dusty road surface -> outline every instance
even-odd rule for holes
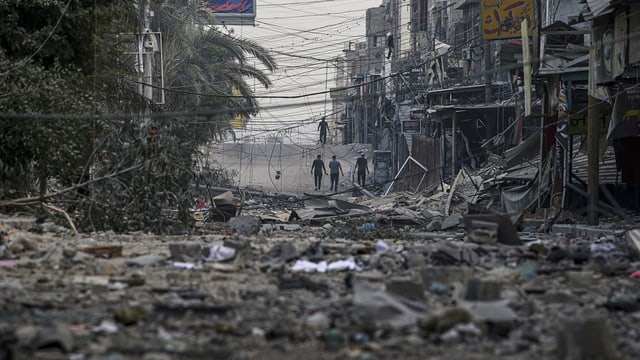
[[[264,203],[229,222],[201,224],[191,235],[172,237],[138,233],[128,234],[98,233],[73,235],[67,228],[48,223],[38,224],[30,218],[3,217],[1,222],[0,265],[0,359],[403,359],[640,359],[640,288],[637,257],[637,218],[623,223],[613,219],[596,228],[560,224],[553,233],[536,233],[535,218],[526,218],[517,229],[488,226],[476,229],[465,227],[462,214],[441,215],[441,194],[398,195],[370,200],[359,199],[357,205],[338,203],[334,215],[281,222],[293,210]],[[303,209],[326,213],[333,207],[307,207]],[[492,224],[497,218],[487,218],[476,224]]]
[[[372,173],[372,151],[369,146],[360,144],[340,145],[304,145],[273,143],[269,144],[261,143],[226,143],[217,145],[210,153],[216,154],[215,159],[223,168],[235,171],[236,175],[234,179],[240,188],[248,186],[260,190],[274,192],[281,192],[297,194],[314,192],[314,180],[310,170],[313,162],[320,154],[328,172],[328,164],[334,154],[341,164],[345,177],[340,176],[339,192],[346,190],[351,186],[348,171],[354,167],[357,158],[363,151],[369,160],[370,169]],[[323,176],[321,192],[329,192],[330,188],[329,175]],[[280,177],[276,177],[278,171],[280,171]]]

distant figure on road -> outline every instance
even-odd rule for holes
[[[339,177],[339,173],[341,173],[343,177],[344,175],[340,162],[336,160],[336,156],[334,154],[331,161],[329,162],[330,174],[331,191],[337,192],[338,183]]]
[[[326,121],[324,116],[323,116],[318,126],[318,130],[320,131],[320,143],[322,144],[326,144],[326,140],[328,127],[328,123]]]
[[[360,186],[364,187],[366,182],[366,175],[369,174],[368,164],[367,159],[366,159],[364,154],[362,154],[361,157],[356,160],[355,171],[356,169],[357,176],[357,180]]]
[[[316,191],[320,190],[323,172],[327,175],[327,172],[324,163],[321,159],[321,155],[318,155],[316,159],[312,162],[311,172],[314,176],[315,188]]]

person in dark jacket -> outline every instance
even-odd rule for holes
[[[364,187],[364,186],[366,182],[366,175],[369,174],[368,164],[367,159],[366,159],[364,154],[362,154],[361,157],[356,160],[355,170],[356,170],[357,177],[357,181],[359,185]]]
[[[324,163],[321,158],[321,155],[318,155],[316,159],[312,162],[311,172],[314,176],[315,189],[316,191],[320,190],[321,186],[323,171],[326,176],[327,172]]]
[[[320,131],[320,143],[322,144],[326,144],[327,133],[328,129],[328,124],[325,119],[323,116],[318,126],[318,130]]]

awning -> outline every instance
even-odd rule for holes
[[[475,5],[479,5],[480,1],[481,0],[464,0],[460,5],[455,8],[457,10],[462,10],[468,7]]]
[[[610,7],[612,1],[608,0],[587,0],[591,16],[595,18],[596,17],[612,12],[613,8]]]

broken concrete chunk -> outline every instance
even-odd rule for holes
[[[437,282],[445,284],[451,284],[457,282],[457,283],[466,284],[473,274],[473,269],[466,267],[437,266],[439,267],[426,267],[421,270],[421,274],[424,286],[426,287],[430,287],[432,283]]]
[[[640,258],[640,229],[634,229],[632,230],[628,230],[625,235],[628,246],[630,250],[634,255],[635,259]]]
[[[427,224],[426,229],[426,230],[430,232],[434,231],[438,231],[442,230],[442,224],[440,220],[432,220]]]
[[[54,323],[42,328],[38,331],[38,335],[33,346],[37,349],[49,348],[53,347],[58,348],[65,353],[69,353],[73,347],[73,336],[68,325],[60,322],[56,322]]]
[[[415,326],[418,318],[423,317],[427,310],[421,302],[413,302],[408,299],[395,296],[385,291],[381,290],[374,284],[372,284],[359,278],[354,278],[353,284],[354,294],[353,296],[354,312],[363,322],[379,322],[390,326],[397,329]]]
[[[460,306],[466,309],[472,314],[474,319],[483,323],[487,326],[487,330],[490,334],[502,337],[506,337],[515,326],[518,318],[514,311],[509,307],[507,301],[489,301],[471,302],[466,301],[461,302]]]
[[[174,261],[191,262],[197,261],[200,259],[202,250],[201,245],[197,242],[181,242],[179,243],[173,243],[169,244],[169,250],[171,255],[170,259]]]
[[[514,225],[510,219],[504,216],[496,214],[473,214],[464,216],[465,229],[468,235],[473,233],[478,229],[482,230],[474,236],[479,239],[488,241],[497,227],[497,243],[509,245],[519,246],[523,244]],[[488,225],[492,223],[496,225]]]
[[[498,229],[499,225],[497,223],[478,220],[471,220],[471,224],[467,234],[470,241],[481,244],[496,244],[498,241]]]
[[[501,285],[498,281],[493,281],[476,279],[472,279],[468,281],[465,294],[465,300],[470,301],[494,301],[500,299],[501,289]]]
[[[424,293],[425,289],[422,281],[417,281],[409,277],[396,277],[389,279],[386,283],[386,290],[390,293],[403,297],[415,300],[424,300],[425,296]]]
[[[227,224],[231,233],[235,233],[243,235],[249,235],[258,233],[260,229],[260,218],[253,216],[238,216],[230,219]]]
[[[443,265],[474,265],[478,263],[479,259],[478,255],[474,250],[467,246],[463,245],[458,246],[448,243],[440,243],[430,255],[431,264],[440,266]]]
[[[423,318],[418,321],[418,325],[423,332],[430,333],[434,333],[441,334],[451,329],[457,325],[469,323],[473,320],[473,317],[468,310],[458,307],[452,307],[454,308],[449,308],[439,313]]]
[[[588,316],[580,318],[573,318],[565,320],[563,325],[559,329],[557,337],[557,350],[556,348],[557,359],[568,360],[593,359],[614,359],[618,358],[616,354],[616,342],[610,325],[606,318],[602,316]]]
[[[127,326],[135,324],[139,322],[145,321],[147,318],[147,313],[145,309],[139,306],[132,306],[128,307],[124,307],[116,310],[113,314],[114,320],[119,323]]]
[[[459,226],[461,221],[463,218],[462,214],[455,213],[443,219],[440,226],[441,230],[448,230]]]
[[[296,258],[299,256],[298,252],[296,248],[292,243],[283,241],[277,243],[267,251],[263,260],[265,262],[271,262],[280,263],[287,262]]]

